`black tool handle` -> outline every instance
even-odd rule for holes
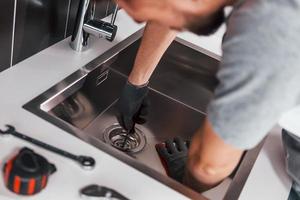
[[[86,197],[90,197],[92,200],[93,196],[95,199],[98,198],[105,199],[122,200],[130,200],[115,190],[104,186],[94,185],[90,185],[82,189],[81,190],[80,192],[82,196]]]
[[[8,133],[14,136],[23,140],[25,140],[40,147],[48,150],[58,154],[76,161],[78,160],[79,156],[73,154],[57,148],[51,145],[45,143],[36,139],[30,137],[22,134],[16,131],[11,131]]]

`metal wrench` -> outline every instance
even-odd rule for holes
[[[89,170],[93,169],[96,163],[94,159],[94,158],[88,156],[76,155],[73,154],[66,151],[62,150],[38,140],[22,134],[16,131],[15,127],[14,127],[10,125],[6,125],[7,129],[8,130],[2,131],[4,130],[0,130],[0,134],[5,135],[12,135],[18,138],[26,141],[36,145],[40,147],[70,159],[75,161],[81,165],[83,169]]]

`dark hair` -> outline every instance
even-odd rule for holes
[[[222,9],[221,9],[207,17],[204,18],[202,17],[196,20],[190,24],[188,25],[187,29],[192,32],[198,35],[209,35],[215,33],[218,29],[225,21],[225,15],[223,7]]]

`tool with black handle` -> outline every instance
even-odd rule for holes
[[[116,191],[110,188],[102,186],[96,185],[89,185],[81,190],[80,192],[80,196],[84,199],[95,200],[129,200],[128,198]]]
[[[7,129],[8,130],[2,131],[4,130],[0,130],[0,134],[5,135],[12,135],[18,138],[26,141],[57,154],[65,157],[75,161],[81,165],[83,169],[89,170],[93,169],[96,163],[94,159],[94,158],[88,156],[76,155],[73,154],[66,151],[62,150],[38,140],[22,134],[16,131],[14,127],[10,125],[6,125]]]

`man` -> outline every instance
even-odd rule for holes
[[[300,40],[298,36],[300,32],[300,0],[242,0],[238,1],[226,0],[121,0],[117,1],[136,21],[149,21],[132,71],[129,77],[118,104],[120,112],[118,118],[121,125],[130,131],[135,123],[143,123],[147,105],[144,100],[147,95],[147,83],[161,56],[175,37],[177,30],[189,29],[199,34],[208,34],[219,26],[223,17],[222,10],[227,5],[234,5],[234,9],[227,23],[227,31],[223,43],[223,56],[218,74],[219,85],[215,91],[215,97],[208,107],[206,119],[203,126],[196,132],[189,148],[188,159],[185,166],[188,145],[177,139],[173,141],[167,141],[165,146],[158,146],[158,151],[161,157],[165,159],[170,176],[199,191],[211,188],[230,175],[237,165],[244,150],[250,149],[257,145],[277,122],[283,113],[299,104],[300,96],[300,65]],[[283,139],[288,155],[288,171],[295,182],[294,187],[297,194],[297,187],[300,183],[300,162],[297,162],[295,157],[300,150],[300,139],[295,135],[284,133]]]

